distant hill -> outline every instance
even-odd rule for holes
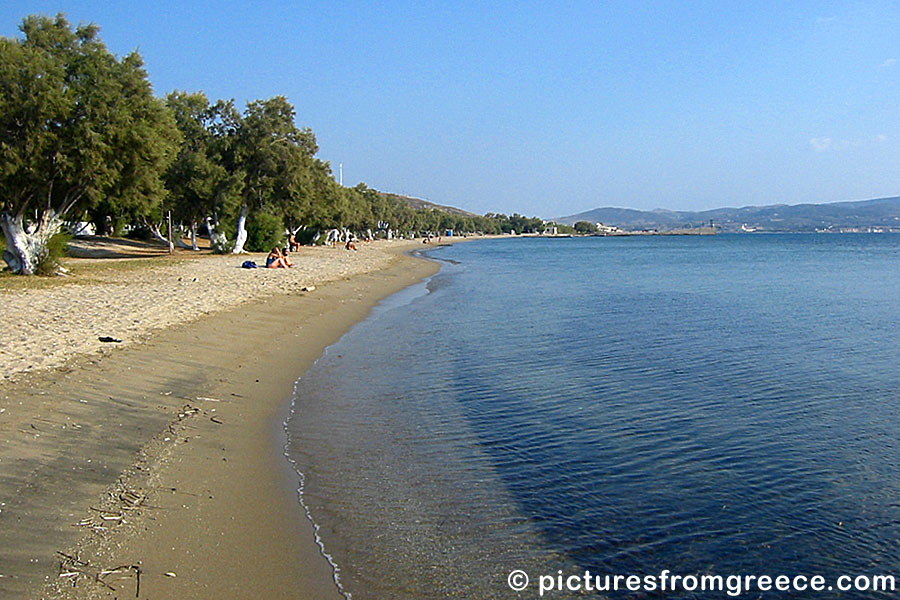
[[[436,204],[422,199],[397,194],[382,192],[384,196],[400,200],[408,204],[415,209],[419,210],[428,209],[435,209],[454,214],[465,216],[478,216],[473,213],[454,207]]]
[[[762,232],[813,232],[818,231],[887,230],[900,232],[900,196],[870,200],[816,204],[753,206],[738,208],[723,208],[697,212],[660,210],[646,211],[609,207],[601,208],[555,219],[559,223],[571,225],[578,221],[600,222],[629,230],[656,229],[661,231],[706,225],[711,221],[723,232],[732,232],[752,230]]]

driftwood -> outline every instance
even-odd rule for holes
[[[73,586],[77,584],[78,579],[81,575],[99,584],[114,592],[119,590],[103,579],[108,575],[130,571],[135,574],[136,582],[135,598],[139,598],[140,594],[140,582],[142,571],[141,566],[136,564],[128,565],[121,565],[112,569],[104,569],[94,570],[91,565],[75,556],[70,555],[63,552],[57,551],[58,555],[64,559],[60,563],[60,578],[73,578],[72,581]]]

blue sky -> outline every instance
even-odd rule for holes
[[[71,22],[96,22],[106,43],[119,56],[138,48],[159,96],[175,89],[205,92],[211,99],[233,98],[240,103],[282,94],[296,106],[299,124],[316,132],[322,159],[343,167],[345,186],[362,181],[377,189],[407,194],[477,212],[517,212],[549,218],[605,206],[685,210],[780,203],[825,202],[900,195],[900,6],[893,2],[380,2],[183,2],[7,1],[0,6],[0,35],[13,36],[25,14],[65,12]]]

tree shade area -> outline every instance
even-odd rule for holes
[[[308,244],[320,240],[326,230],[333,239],[346,239],[355,235],[382,237],[478,232],[490,234],[542,232],[546,224],[540,219],[490,213],[482,216],[430,207],[415,208],[401,196],[376,191],[362,184],[347,189],[335,181],[329,163],[316,158],[318,147],[313,130],[297,127],[295,109],[284,96],[250,102],[242,112],[229,100],[210,101],[202,92],[173,91],[163,99],[154,97],[141,56],[135,51],[120,59],[107,50],[94,24],[72,28],[63,15],[52,18],[31,15],[23,20],[20,38],[0,38],[0,229],[7,245],[2,257],[12,272],[33,275],[52,252],[52,240],[67,224],[89,222],[101,235],[140,231],[169,243],[164,225],[170,216],[178,244],[186,234],[196,250],[198,235],[208,234],[211,247],[218,252],[263,251],[291,236]]]

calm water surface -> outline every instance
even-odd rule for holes
[[[507,573],[522,568],[534,577],[548,573],[655,574],[664,568],[679,574],[820,574],[831,580],[842,574],[900,574],[900,235],[721,236],[711,237],[520,239],[469,242],[431,252],[446,264],[439,275],[392,298],[335,345],[297,384],[286,452],[303,476],[303,499],[346,594],[355,598],[537,598],[535,586],[518,596],[507,587]],[[894,595],[832,593],[824,597],[890,597]],[[680,591],[666,598],[721,597]],[[641,597],[615,591],[609,597]]]

